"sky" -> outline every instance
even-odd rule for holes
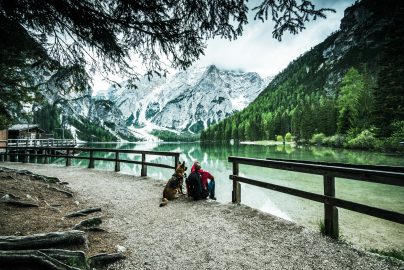
[[[333,32],[339,29],[340,22],[344,14],[344,10],[353,4],[355,0],[312,0],[317,8],[326,7],[335,9],[336,13],[327,12],[327,19],[323,19],[319,18],[315,21],[307,23],[305,29],[297,35],[293,35],[285,33],[280,42],[272,37],[273,23],[268,21],[264,23],[253,20],[253,13],[250,8],[249,22],[244,28],[243,35],[236,40],[230,41],[218,38],[207,41],[205,52],[194,65],[205,66],[213,64],[220,68],[253,72],[257,72],[261,77],[274,76],[285,68],[293,60],[297,58],[302,54],[321,42]],[[100,90],[105,90],[109,88],[109,84],[101,76],[95,75],[93,83],[94,94]],[[249,7],[255,7],[260,0],[249,1]],[[117,77],[111,78],[118,81],[124,79]]]

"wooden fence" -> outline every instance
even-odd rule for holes
[[[324,204],[324,216],[325,234],[334,238],[338,238],[339,231],[338,224],[338,207],[402,224],[404,224],[404,214],[367,205],[357,203],[341,199],[335,197],[335,177],[368,182],[404,187],[404,167],[368,165],[358,165],[334,163],[303,161],[275,159],[256,159],[230,156],[227,160],[233,164],[233,174],[228,177],[233,180],[232,203],[241,203],[241,189],[240,182],[288,194],[322,203]],[[239,164],[268,168],[293,171],[324,176],[323,177],[324,195],[309,192],[287,187],[251,179],[239,176]]]
[[[136,164],[141,165],[141,176],[147,176],[147,166],[151,166],[171,169],[175,169],[179,161],[180,152],[174,152],[152,151],[118,149],[100,148],[87,148],[83,147],[79,148],[71,147],[9,147],[0,147],[6,149],[4,153],[0,155],[1,160],[10,161],[12,156],[16,157],[16,160],[20,160],[25,163],[28,163],[30,157],[39,158],[37,157],[42,157],[45,164],[49,163],[49,157],[64,158],[66,166],[70,166],[72,158],[73,159],[89,160],[88,168],[94,168],[94,161],[107,161],[115,163],[115,170],[116,172],[120,171],[120,163]],[[146,162],[146,155],[169,156],[174,157],[173,165],[162,164],[150,162]],[[120,158],[120,153],[141,155],[141,161],[125,159]],[[96,153],[114,153],[114,158],[98,157],[94,155]],[[89,156],[80,156],[76,154],[87,152]]]

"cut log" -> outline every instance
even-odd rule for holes
[[[60,192],[68,196],[69,197],[73,197],[73,193],[70,192],[65,190],[54,187],[52,187],[50,186],[49,188],[56,191]]]
[[[84,216],[90,213],[101,211],[101,208],[99,207],[97,208],[90,208],[84,209],[74,212],[69,213],[64,216],[67,217],[74,217],[81,216],[85,215]]]
[[[119,260],[124,259],[127,257],[121,253],[117,253],[109,254],[105,253],[101,253],[99,254],[98,254],[88,258],[88,260],[90,267],[96,267],[103,266],[107,264],[110,264]]]
[[[44,248],[51,248],[61,246],[65,246],[78,244],[82,244],[86,243],[86,235],[84,231],[74,230],[69,231],[59,232],[54,232],[43,234],[38,234],[26,236],[0,236],[0,250],[22,250]]]
[[[12,251],[0,251],[0,265],[6,267],[11,267],[9,269],[14,269],[16,268],[21,269],[25,269],[29,264],[30,269],[59,270],[81,270],[75,267],[69,266],[57,260],[38,250],[29,251]]]
[[[102,222],[101,218],[99,217],[95,217],[91,218],[84,220],[77,224],[73,227],[73,230],[76,230],[86,228],[98,227]]]

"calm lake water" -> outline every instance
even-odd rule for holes
[[[177,151],[181,153],[180,160],[185,161],[188,166],[188,173],[194,160],[201,160],[203,169],[210,171],[215,177],[216,183],[216,195],[219,202],[226,203],[231,202],[232,183],[229,179],[232,169],[232,164],[227,161],[228,156],[235,156],[261,158],[269,157],[319,161],[340,162],[358,164],[376,164],[404,166],[404,155],[398,155],[364,151],[342,150],[321,147],[301,148],[295,148],[287,145],[269,146],[246,145],[222,146],[202,146],[198,143],[140,143],[104,144],[93,143],[85,146],[162,151]],[[323,217],[323,204],[272,191],[248,185],[242,184],[241,202],[246,205],[298,223],[319,231],[318,223]],[[342,209],[339,210],[340,235],[346,240],[364,248],[397,249],[404,249],[404,225],[402,225]],[[336,196],[339,198],[404,213],[404,188],[386,185],[363,182],[336,178]],[[323,194],[323,181],[322,176],[247,166],[240,166],[240,175],[255,179],[317,193]],[[148,167],[148,176],[157,179],[168,179],[173,172],[169,169]],[[125,164],[121,162],[121,172],[129,174],[140,175],[140,165]],[[147,161],[172,165],[174,161],[172,157],[147,156]],[[95,161],[95,169],[114,170],[114,162]],[[88,166],[88,160],[72,160],[72,166]],[[128,155],[120,154],[120,158],[125,159],[142,160],[139,155]],[[101,153],[97,156],[114,158],[113,154]],[[54,163],[64,164],[64,160],[53,160]]]

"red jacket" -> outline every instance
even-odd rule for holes
[[[207,171],[201,169],[197,171],[200,173],[201,177],[201,183],[203,188],[206,189],[207,189],[208,181],[208,179],[214,180],[214,177]],[[191,169],[191,173],[195,171],[195,165],[193,165]]]

